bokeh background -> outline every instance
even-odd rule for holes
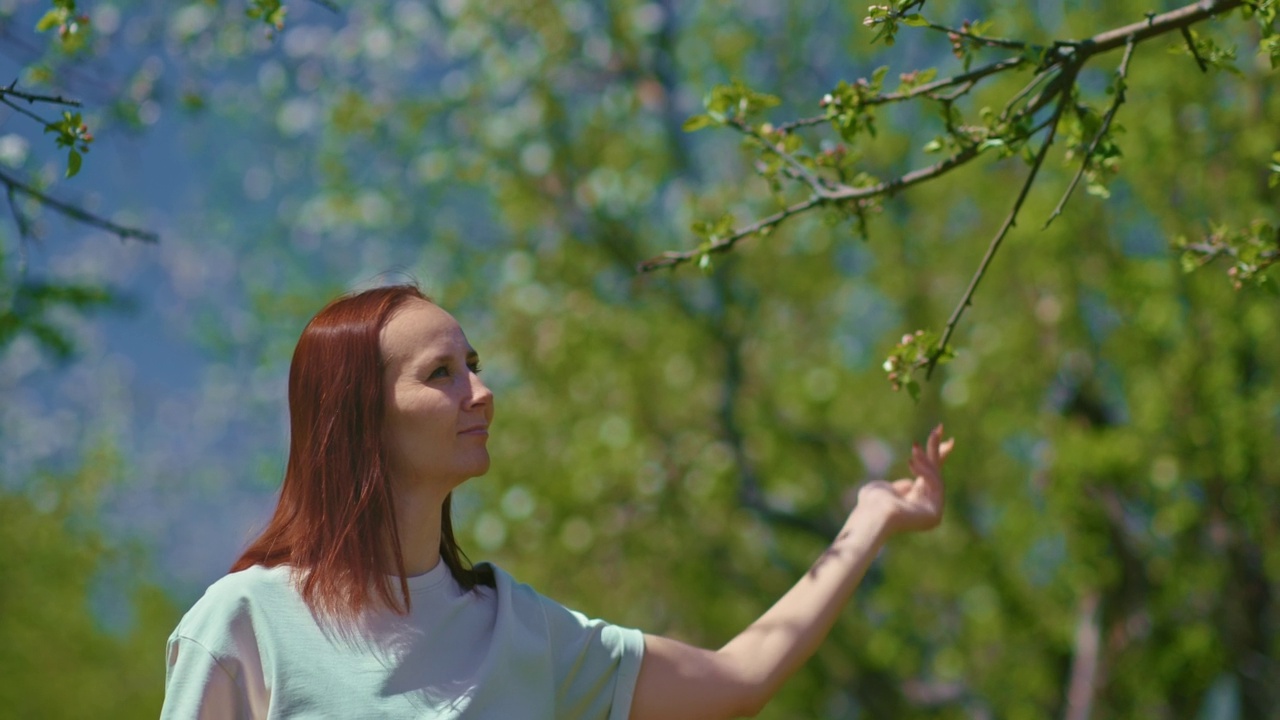
[[[941,419],[959,443],[948,469],[952,504],[939,531],[893,541],[824,645],[761,718],[1173,718],[1239,720],[1280,717],[1280,306],[1274,293],[1233,289],[1220,267],[1184,274],[1172,241],[1277,213],[1266,164],[1280,145],[1280,95],[1267,62],[1255,59],[1256,29],[1237,15],[1197,28],[1238,49],[1238,72],[1201,73],[1176,36],[1141,45],[1131,61],[1120,172],[1107,200],[1080,193],[1047,231],[1039,231],[1075,168],[1056,150],[954,339],[959,354],[924,384],[918,403],[891,389],[880,365],[903,333],[944,324],[1027,170],[1020,158],[982,161],[888,200],[862,239],[848,219],[812,213],[699,270],[636,275],[636,262],[693,243],[690,224],[729,213],[744,222],[776,207],[730,131],[681,131],[713,85],[738,79],[781,98],[777,119],[814,115],[825,91],[889,63],[891,79],[916,67],[959,68],[944,37],[906,29],[892,48],[870,44],[864,6],[841,3],[462,0],[288,4],[282,31],[245,14],[270,2],[83,0],[80,42],[35,30],[49,0],[0,0],[0,80],[79,99],[95,139],[78,176],[64,180],[66,156],[29,116],[0,107],[0,165],[104,216],[160,233],[159,244],[119,240],[16,198],[0,234],[0,505],[0,716],[30,718],[155,717],[163,697],[164,641],[181,614],[229,565],[272,508],[287,452],[285,381],[291,349],[305,321],[338,292],[414,279],[463,322],[497,397],[493,471],[463,488],[456,504],[463,546],[569,606],[628,625],[717,647],[768,607],[826,545],[863,480],[903,473],[908,446]],[[989,18],[1000,35],[1040,40],[1085,36],[1176,5],[1097,0],[1074,3],[951,2],[927,8],[942,21]],[[852,148],[874,174],[894,176],[930,160],[920,149],[939,132],[934,107],[885,108],[875,138]],[[1082,78],[1099,108],[1119,52]],[[80,287],[80,294],[31,293],[36,286]],[[966,107],[999,103],[999,84]]]

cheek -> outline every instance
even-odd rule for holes
[[[440,404],[435,398],[418,396],[398,399],[395,407],[388,413],[387,422],[392,435],[406,442],[419,442],[443,435],[448,428],[448,423]]]

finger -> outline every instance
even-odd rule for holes
[[[917,457],[913,457],[909,462],[909,468],[913,477],[920,477],[924,475],[928,472],[928,468],[923,463],[921,459]]]
[[[909,467],[911,467],[913,474],[917,475],[921,474],[918,468],[924,467],[927,459],[923,450],[918,444],[912,444],[912,450],[911,457],[909,461]]]
[[[896,494],[900,496],[904,496],[909,493],[915,482],[914,480],[904,479],[893,481],[892,487]]]
[[[931,432],[928,438],[927,447],[927,452],[929,460],[935,465],[939,465],[941,460],[939,450],[943,426],[939,423]]]
[[[929,462],[923,454],[919,454],[910,461],[909,465],[912,475],[918,480],[922,481],[925,487],[931,491],[935,490],[941,485],[940,472],[937,466]]]
[[[955,442],[955,438],[951,438],[940,444],[940,458],[944,460],[951,453],[954,448]]]

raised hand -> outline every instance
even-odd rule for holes
[[[939,425],[930,433],[924,448],[913,443],[909,468],[915,477],[893,481],[876,480],[868,483],[859,490],[855,514],[876,513],[887,533],[927,530],[937,526],[941,521],[944,505],[944,489],[942,479],[942,465],[954,446],[954,439],[942,440],[943,426]]]

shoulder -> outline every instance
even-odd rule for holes
[[[298,594],[294,584],[293,571],[289,566],[282,565],[271,568],[256,566],[224,576],[211,585],[193,607],[192,611],[212,611],[258,605],[277,598],[294,596]]]
[[[529,585],[518,581],[503,569],[490,565],[494,576],[497,601],[501,612],[508,613],[520,619],[525,625],[537,628],[554,639],[596,632],[612,625],[605,621],[591,618],[581,612],[568,608],[557,601],[542,594]]]
[[[483,593],[492,593],[499,604],[510,606],[514,608],[527,607],[539,607],[548,600],[529,585],[516,580],[510,573],[496,565],[486,562],[477,565],[477,570],[487,574],[492,578],[491,589],[482,587],[476,589]]]
[[[244,570],[226,575],[211,585],[183,617],[174,632],[174,636],[195,640],[207,647],[219,645],[228,635],[253,634],[255,620],[277,607],[300,603],[301,599],[293,584],[291,568],[284,566],[270,568],[255,566]]]
[[[504,569],[492,563],[486,562],[476,564],[476,570],[492,578],[492,582],[477,586],[471,592],[477,595],[479,602],[491,604],[496,615],[530,631],[544,636],[547,630],[547,605],[552,602],[527,584],[520,582]]]

